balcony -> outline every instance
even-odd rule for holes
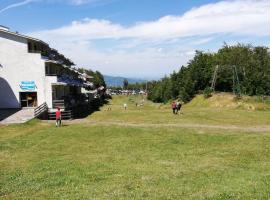
[[[83,80],[74,78],[74,77],[66,75],[59,75],[61,76],[57,76],[57,82],[60,83],[72,86],[83,87],[84,87],[84,83]]]
[[[69,68],[73,65],[74,65],[74,63],[68,59],[66,58],[62,55],[46,52],[42,51],[41,54],[41,58],[47,62],[50,62],[56,64],[63,65]]]
[[[28,50],[28,53],[34,53],[41,54],[42,53],[41,50],[35,50],[31,49],[33,50]]]

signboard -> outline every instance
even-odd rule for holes
[[[21,81],[20,87],[22,90],[29,91],[35,91],[36,87],[35,81]]]

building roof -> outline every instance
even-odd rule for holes
[[[9,28],[4,26],[0,25],[0,32],[2,32],[19,37],[38,42],[43,44],[47,46],[53,51],[57,52],[59,54],[57,50],[49,47],[49,45],[43,41],[39,39],[31,37],[21,34],[17,32],[13,32],[9,31]],[[45,58],[45,62],[48,62],[62,65],[63,67],[67,68],[72,71],[76,73],[81,76],[86,76],[82,73],[81,73],[77,70],[67,66],[62,63],[58,61],[49,59],[50,58],[43,57],[44,60]],[[64,55],[62,55],[63,57],[71,62],[73,62],[69,60],[71,59],[66,58]],[[86,78],[94,78],[89,76],[89,77]]]
[[[23,38],[26,38],[24,39],[35,41],[43,44],[49,46],[48,44],[41,40],[36,38],[31,37],[21,34],[17,32],[13,32],[9,31],[9,30],[8,28],[1,25],[0,28],[0,32],[2,32],[12,35]],[[4,28],[1,28],[2,27]]]
[[[5,27],[7,26],[0,25],[0,29],[9,30],[9,27]]]

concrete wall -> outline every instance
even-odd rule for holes
[[[46,98],[47,105],[50,109],[51,108],[53,107],[52,102],[52,83],[56,83],[57,81],[57,77],[55,76],[48,76],[44,79],[46,80],[45,84],[46,92],[45,90],[46,95],[45,100]]]
[[[0,31],[0,81],[6,85],[0,84],[0,103],[0,108],[19,108],[20,106],[19,92],[26,92],[21,89],[20,85],[22,81],[34,81],[37,87],[35,90],[38,96],[38,106],[45,102],[46,97],[45,78],[45,62],[41,59],[41,55],[37,53],[28,53],[28,48],[27,39],[5,33]]]

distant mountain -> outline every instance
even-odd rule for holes
[[[108,87],[112,87],[115,86],[115,87],[119,86],[123,86],[123,83],[124,79],[127,79],[129,83],[131,83],[132,84],[137,82],[138,83],[146,82],[146,80],[134,78],[133,78],[117,77],[104,75],[104,77],[106,84]]]

